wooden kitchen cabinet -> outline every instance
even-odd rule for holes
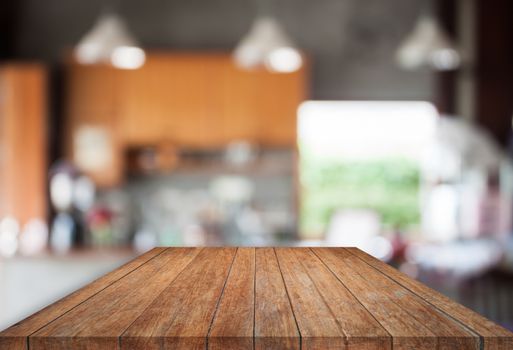
[[[257,139],[261,144],[277,146],[287,146],[294,145],[296,141],[297,123],[297,110],[301,101],[305,98],[305,91],[306,81],[304,72],[301,71],[287,74],[271,73],[265,71],[261,71],[255,74],[254,79],[255,90],[254,97],[256,100],[255,109],[258,119]]]
[[[84,173],[92,178],[96,184],[102,187],[116,186],[120,182],[123,176],[123,166],[124,160],[121,141],[122,131],[119,127],[122,123],[119,113],[120,109],[119,88],[122,76],[120,71],[108,65],[83,65],[70,61],[67,67],[65,81],[65,108],[66,122],[65,149],[66,157]]]
[[[220,111],[219,116],[215,119],[216,125],[214,131],[219,139],[221,144],[236,140],[247,140],[251,142],[258,142],[258,126],[260,122],[257,108],[258,102],[256,94],[257,90],[255,75],[253,72],[245,71],[237,67],[229,61],[225,59],[220,62],[220,66],[217,71],[220,76],[215,80],[218,87]]]
[[[195,56],[183,55],[164,56],[160,55],[149,56],[143,68],[133,71],[128,71],[120,74],[119,95],[119,122],[126,143],[133,144],[150,144],[162,141],[171,141],[181,145],[197,146],[202,144],[207,130],[206,124],[207,116],[207,78],[205,74],[206,65],[204,61]]]
[[[119,102],[118,97],[118,81],[120,77],[120,71],[108,65],[83,65],[73,62],[69,62],[66,72],[66,91],[65,93],[67,113],[73,116],[77,113],[82,114],[86,112],[90,114],[89,118],[101,118],[95,114],[99,112],[115,114]]]
[[[71,61],[67,66],[67,88],[66,109],[70,127],[68,131],[69,140],[68,149],[72,148],[77,128],[86,125],[105,127],[112,138],[111,143],[116,154],[111,164],[101,171],[86,171],[102,185],[114,185],[121,180],[122,171],[115,174],[114,164],[122,164],[123,152],[126,148],[164,143],[172,144],[179,148],[205,149],[222,147],[233,141],[244,140],[264,146],[275,147],[294,147],[296,138],[296,114],[299,104],[305,99],[306,83],[306,68],[289,74],[272,73],[265,70],[247,71],[236,67],[230,54],[212,53],[160,53],[148,53],[144,66],[136,70],[118,70],[105,65],[83,66]]]
[[[42,65],[33,63],[29,64],[13,63],[0,65],[0,219],[5,216],[12,216],[22,225],[33,219],[45,220],[47,213],[46,199],[47,165],[46,131],[47,119],[47,75],[46,68]]]
[[[218,65],[216,78],[211,80],[217,86],[217,96],[220,112],[216,115],[212,115],[212,120],[217,124],[212,132],[216,134],[222,145],[234,140],[247,140],[265,146],[294,147],[296,139],[296,125],[297,109],[302,101],[306,98],[306,69],[291,73],[272,73],[264,69],[252,71],[248,71],[237,67],[229,56],[223,56]],[[212,86],[210,91],[214,91],[216,87]]]
[[[123,180],[125,159],[123,155],[124,146],[123,142],[116,118],[116,114],[111,112],[92,112],[88,111],[75,114],[76,120],[73,122],[68,140],[67,158],[85,174],[93,179],[96,184],[101,187],[110,187],[118,185]]]
[[[209,145],[207,138],[208,128],[206,123],[208,118],[208,78],[206,74],[206,61],[201,56],[187,55],[168,56],[161,57],[159,72],[161,71],[164,75],[161,79],[163,87],[161,97],[157,103],[162,109],[161,118],[157,121],[165,131],[164,139],[185,147],[204,147]]]

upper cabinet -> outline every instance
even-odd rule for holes
[[[270,73],[263,71],[259,71],[255,75],[252,85],[256,90],[252,97],[257,115],[256,116],[260,122],[258,123],[257,140],[260,143],[266,145],[293,145],[296,141],[296,126],[297,110],[300,104],[305,98],[305,91],[306,83],[305,76],[302,71],[288,74]]]
[[[235,140],[246,140],[263,146],[278,147],[295,145],[296,133],[296,115],[298,106],[306,97],[306,68],[293,73],[272,73],[265,70],[246,71],[236,67],[230,54],[208,53],[150,53],[144,66],[136,70],[118,70],[105,65],[83,66],[71,61],[67,66],[66,112],[69,122],[70,148],[72,156],[77,151],[73,149],[78,129],[86,127],[105,128],[105,134],[112,138],[109,143],[117,155],[129,146],[158,144],[162,142],[171,143],[177,147],[198,148],[221,147]],[[113,178],[103,181],[105,185],[116,183],[121,175],[110,172]],[[111,166],[122,163],[114,157]],[[98,171],[89,172],[93,177]]]
[[[33,219],[45,220],[47,213],[46,203],[47,157],[47,135],[46,131],[47,119],[47,71],[43,65],[34,63],[10,63],[0,65],[0,218],[4,216],[12,216],[22,225]]]
[[[120,75],[120,85],[118,91],[119,124],[126,142],[133,144],[144,143],[153,143],[164,140],[187,146],[201,146],[205,141],[205,134],[208,130],[206,124],[208,117],[208,93],[207,89],[208,79],[206,70],[207,61],[198,56],[186,55],[150,55],[145,65],[140,69],[132,71],[122,71]]]

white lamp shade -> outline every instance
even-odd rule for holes
[[[403,42],[400,46],[397,52],[397,60],[400,66],[405,69],[412,70],[417,69],[423,66],[428,66],[438,70],[452,70],[458,68],[461,63],[461,58],[459,53],[447,34],[433,17],[427,16],[422,16],[419,20],[414,30]]]
[[[237,64],[246,69],[252,69],[262,65],[272,71],[281,72],[292,72],[298,70],[302,64],[302,58],[300,53],[294,46],[291,40],[278,22],[273,17],[261,17],[256,19],[247,35],[239,43],[234,52],[234,58]]]
[[[101,15],[94,27],[81,39],[76,48],[75,55],[78,61],[83,64],[106,63],[112,63],[116,68],[131,69],[136,69],[143,65],[145,60],[145,55],[143,50],[137,46],[137,42],[129,32],[122,18],[115,14],[107,14]]]

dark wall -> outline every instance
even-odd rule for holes
[[[505,145],[513,140],[508,140],[512,134],[513,100],[513,0],[495,0],[492,5],[484,0],[479,0],[477,15],[477,38],[478,48],[476,74],[477,96],[476,102],[477,122],[489,130],[501,144]],[[510,146],[513,152],[513,142]]]
[[[19,7],[15,1],[8,1],[1,4],[0,9],[0,59],[7,59],[11,57],[14,50],[15,43],[13,34],[16,32],[17,20],[19,17],[18,11]]]
[[[420,12],[424,0],[276,0],[274,4],[276,14],[298,45],[310,54],[313,63],[311,97],[317,99],[432,99],[432,75],[429,71],[405,72],[395,66],[394,53],[401,40],[412,28]],[[237,42],[248,30],[256,11],[256,0],[121,0],[118,11],[125,17],[130,28],[145,48],[188,49],[214,49],[231,50]],[[65,48],[72,47],[96,20],[104,2],[100,0],[10,0],[18,9],[16,30],[11,32],[13,46],[10,55],[17,58],[43,59],[49,61],[58,62]]]

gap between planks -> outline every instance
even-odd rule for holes
[[[215,320],[218,313],[219,307],[222,297],[223,297],[227,282],[230,276],[235,259],[239,251],[239,247],[237,247],[232,259],[229,269],[228,273],[224,282],[222,290],[216,303],[216,307],[210,323],[206,337],[205,346],[207,350],[209,347],[209,339],[212,328],[213,325]],[[256,266],[255,269],[256,271]]]
[[[184,266],[176,276],[169,282],[168,286],[170,286],[186,269],[197,257],[204,249],[205,248],[199,248],[199,250],[197,254],[185,265]],[[138,317],[136,317],[125,329],[118,337],[118,350],[122,349],[121,342],[122,337],[125,333],[138,319]],[[161,293],[158,294],[153,300],[157,299],[165,290],[165,288],[164,288]],[[141,314],[143,314],[145,310],[149,308],[151,304],[150,302],[147,307],[142,310]],[[166,251],[173,248],[174,247],[169,247],[164,250]]]
[[[302,337],[300,328],[297,319],[293,306],[289,293],[289,291],[285,282],[280,262],[276,252],[276,248],[272,248],[275,256],[282,280],[291,309],[294,319],[299,336],[299,349],[302,349]]]
[[[36,330],[30,333],[26,338],[26,346],[27,350],[30,350],[30,343],[29,338],[53,322],[61,318],[90,299],[97,295],[112,285],[138,270],[149,262],[158,257],[170,248],[166,248],[161,250],[162,251],[148,259],[141,264],[124,274],[117,279],[112,281],[88,297],[72,307],[68,310],[51,320],[46,323],[42,326]],[[119,269],[120,269],[124,266],[134,261],[132,260],[115,269],[110,272],[114,272]],[[80,291],[80,290],[73,292],[64,298],[69,296]],[[83,287],[87,287],[90,283],[94,283],[94,281],[87,284]],[[98,278],[105,277],[105,275]],[[147,252],[148,254],[151,250]]]
[[[375,270],[389,280],[407,290],[431,306],[438,312],[457,323],[470,333],[479,338],[479,344],[481,350],[484,346],[484,340],[482,336],[451,315],[443,311],[430,301],[419,295],[402,283],[351,251],[350,249],[340,248],[344,250],[356,258],[361,262]],[[36,333],[47,325],[65,315],[77,307],[125,277],[135,272],[151,261],[170,249],[167,247],[138,266],[127,272],[115,280],[112,281],[79,303],[75,305],[65,312],[49,321],[43,326],[26,337],[27,345],[27,349],[30,349],[29,345],[29,337]],[[210,323],[206,338],[206,350],[209,346],[209,338],[212,326],[218,314],[220,303],[224,295],[227,282],[231,274],[236,257],[239,252],[239,248],[237,248],[234,254],[220,294],[217,300],[215,310]],[[289,289],[284,278],[281,264],[276,251],[276,248],[272,248],[289,303],[292,311],[299,337],[299,347],[302,348],[302,337],[301,332],[289,293]],[[385,328],[361,302],[354,294],[338,277],[313,248],[306,248],[318,259],[337,280],[343,286],[353,295],[358,302],[376,321],[381,327]],[[253,273],[253,349],[255,349],[256,309],[256,273],[257,269],[256,262],[256,257],[258,248],[252,248],[254,252],[255,266]],[[186,270],[186,268],[196,260],[197,255],[185,266],[169,284],[172,284],[174,280]],[[120,345],[121,338],[124,332],[118,338],[118,345]],[[391,334],[387,332],[392,340]],[[317,288],[316,283],[312,284]]]
[[[365,307],[365,306],[360,300],[353,292],[351,289],[346,286],[343,282],[322,259],[311,247],[308,248],[312,253],[326,268],[336,279],[354,298],[368,313],[383,329],[388,335],[390,340],[390,349],[393,349],[393,337],[392,335],[387,329],[375,316],[372,312]]]
[[[257,260],[256,257],[256,253],[257,249],[253,247],[254,253],[254,261],[253,286],[253,350],[257,349],[256,348],[256,343],[255,339],[256,331],[256,274],[257,268],[256,264]]]
[[[416,293],[408,287],[391,276],[387,274],[373,265],[369,263],[356,254],[354,254],[350,249],[344,249],[349,253],[360,261],[367,265],[395,283],[399,285],[430,305],[436,310],[440,313],[452,320],[461,326],[467,331],[475,336],[479,338],[479,346],[480,350],[484,350],[484,337],[460,321],[451,315],[439,308],[434,304]]]

